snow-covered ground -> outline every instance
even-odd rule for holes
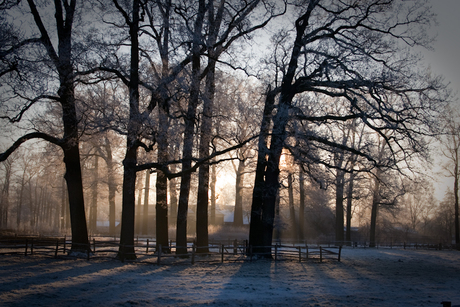
[[[210,306],[421,306],[442,306],[440,301],[451,301],[453,305],[460,304],[460,251],[373,249],[359,249],[343,248],[341,262],[330,260],[324,262],[312,261],[299,263],[295,261],[272,261],[262,260],[250,262],[220,263],[194,263],[167,264],[123,263],[115,260],[93,259],[89,261],[81,259],[54,259],[41,256],[0,256],[0,306]]]

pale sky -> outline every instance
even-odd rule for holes
[[[451,86],[454,91],[459,91],[460,87],[460,15],[460,0],[431,0],[433,11],[438,15],[437,20],[439,24],[435,31],[438,33],[437,40],[434,45],[435,51],[433,52],[424,52],[426,60],[431,66],[433,72],[444,75],[447,81],[451,83]],[[460,92],[458,96],[460,99]]]
[[[460,0],[430,0],[433,10],[437,15],[438,26],[434,29],[437,34],[437,40],[434,45],[435,50],[433,52],[427,51],[423,52],[426,60],[434,73],[443,75],[453,91],[457,92],[456,99],[460,100]],[[438,175],[435,184],[436,192],[436,196],[440,201],[444,196],[445,192],[448,187],[453,188],[453,180],[442,175]],[[435,166],[434,171],[438,171],[441,169]],[[457,104],[460,108],[460,103],[458,100]]]

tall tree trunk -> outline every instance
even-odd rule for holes
[[[1,193],[1,197],[0,202],[1,200],[0,213],[0,229],[8,228],[8,223],[9,203],[9,199],[10,183],[12,171],[12,161],[11,159],[7,159],[4,163],[5,167],[5,175]]]
[[[216,60],[219,56],[214,47],[216,43],[220,27],[222,20],[222,16],[224,8],[224,1],[221,2],[216,13],[214,11],[214,0],[209,0],[208,7],[209,35],[207,44],[208,46],[208,71],[206,75],[205,91],[201,126],[200,131],[199,158],[203,159],[209,156],[209,150],[211,139],[213,120],[213,109],[215,90],[215,80]],[[208,247],[208,216],[209,194],[209,163],[203,163],[199,169],[199,179],[197,201],[197,211],[196,224],[198,253],[206,253],[209,251]]]
[[[195,21],[192,48],[192,72],[190,90],[190,97],[187,112],[185,118],[185,127],[183,143],[182,170],[186,170],[191,168],[193,146],[194,128],[196,110],[199,100],[201,66],[200,61],[201,35],[206,6],[204,0],[200,0],[199,5],[198,14]],[[191,173],[187,172],[181,176],[180,192],[177,218],[176,241],[177,246],[176,251],[177,254],[184,254],[188,251],[186,250],[187,240],[187,218],[191,177]]]
[[[135,220],[135,231],[136,235],[141,233],[142,223],[142,212],[141,208],[142,204],[142,192],[144,189],[141,182],[142,178],[139,176],[137,176],[136,181],[136,186],[138,193],[137,200],[137,204],[136,208],[137,208]]]
[[[289,171],[288,178],[288,198],[290,215],[291,231],[292,238],[297,241],[299,237],[298,233],[299,233],[296,220],[294,204],[293,183],[292,173],[290,172]]]
[[[269,89],[266,95],[263,116],[258,141],[258,153],[255,177],[255,181],[253,191],[249,237],[249,245],[253,247],[253,253],[263,253],[264,251],[262,238],[264,229],[262,222],[264,205],[265,181],[265,173],[267,165],[267,161],[266,156],[268,152],[268,140],[270,131],[270,127],[275,100],[277,92]]]
[[[455,240],[457,247],[457,249],[460,249],[460,234],[459,213],[459,162],[459,158],[458,151],[459,147],[456,147],[455,152],[454,178],[454,198],[455,202],[454,207],[455,205],[454,212],[454,216],[455,222],[454,220],[455,234]]]
[[[378,214],[380,202],[380,183],[382,170],[379,168],[377,168],[374,178],[374,182],[373,193],[371,213],[370,234],[370,247],[376,247],[376,233]],[[382,160],[386,144],[385,141],[380,140],[381,142],[379,145],[378,159],[377,161],[381,162]]]
[[[354,163],[352,163],[351,167],[351,171],[349,177],[347,190],[347,194],[346,225],[346,240],[350,245],[351,243],[351,226],[352,212],[353,192],[355,174],[353,171]]]
[[[105,146],[106,156],[107,172],[108,172],[107,176],[108,184],[108,191],[109,213],[109,233],[111,236],[115,235],[115,229],[116,225],[115,224],[116,220],[115,203],[115,198],[117,186],[115,180],[113,163],[113,159],[111,145],[109,140],[106,136],[104,139],[105,141],[104,148]]]
[[[142,229],[141,233],[144,235],[148,235],[148,229],[149,217],[148,219],[149,213],[149,201],[150,175],[150,169],[145,170],[145,175],[144,196],[144,201],[142,217],[139,221],[140,224],[142,221]],[[140,207],[138,207],[139,212],[140,211]]]
[[[170,216],[169,221],[172,225],[176,225],[177,217],[177,207],[178,203],[177,192],[176,180],[177,179],[173,178],[169,180],[169,186],[170,212]],[[176,170],[176,168],[173,164],[170,168],[170,171],[174,173]],[[173,157],[176,157],[175,153]]]
[[[342,245],[344,240],[344,210],[343,206],[344,190],[344,179],[345,173],[341,170],[337,170],[336,179],[336,211],[335,209],[336,215],[336,234],[335,239],[337,244]]]
[[[244,180],[245,162],[242,158],[238,160],[238,165],[236,173],[235,196],[234,219],[233,225],[238,227],[243,226],[243,190]]]
[[[265,257],[271,258],[271,249],[276,198],[279,188],[279,164],[282,151],[286,137],[286,128],[289,118],[289,111],[295,92],[292,85],[298,64],[298,61],[303,43],[303,38],[305,30],[308,25],[308,20],[311,13],[316,2],[311,0],[305,14],[300,17],[296,22],[296,36],[290,59],[286,73],[283,78],[280,93],[279,102],[276,114],[273,117],[273,127],[270,142],[270,149],[266,152],[266,146],[261,147],[259,142],[259,150],[258,165],[256,169],[256,179],[254,187],[253,200],[251,213],[250,244],[255,252],[263,252]],[[268,157],[266,164],[266,168],[263,167],[266,154]],[[262,127],[267,124],[263,118]],[[268,135],[261,129],[264,136]],[[259,159],[262,154],[263,158]]]
[[[134,248],[135,192],[137,157],[139,131],[142,124],[139,109],[139,43],[138,39],[139,25],[139,10],[140,0],[133,0],[132,20],[129,24],[129,33],[131,41],[130,78],[128,86],[129,92],[129,120],[128,124],[126,152],[123,162],[124,171],[123,178],[123,187],[122,192],[123,196],[122,203],[122,215],[120,241],[120,247],[118,256],[123,259],[136,259]]]
[[[210,224],[212,225],[216,225],[216,191],[217,173],[216,164],[212,164],[211,167],[211,176],[210,187],[211,195],[210,204],[211,202],[210,209]],[[216,158],[212,158],[212,162],[215,162]]]
[[[371,247],[375,247],[376,245],[376,232],[378,213],[380,201],[380,176],[379,176],[381,171],[378,168],[374,180],[373,194],[372,201],[371,215],[370,232],[370,242],[369,246]]]
[[[156,234],[157,244],[161,244],[164,252],[170,252],[167,248],[169,246],[168,241],[168,205],[167,198],[168,188],[167,190],[168,183],[166,175],[162,172],[158,170],[157,174],[156,185]],[[167,100],[162,98],[158,109],[159,115],[159,126],[157,139],[158,143],[158,163],[166,163],[169,158],[169,154],[168,149],[169,145],[168,136],[169,124]],[[163,72],[166,76],[166,71]]]
[[[60,86],[58,91],[59,99],[62,109],[62,119],[64,131],[62,148],[64,155],[64,162],[66,169],[65,178],[67,185],[72,237],[72,243],[71,252],[76,251],[86,251],[90,249],[89,245],[84,203],[82,179],[80,160],[79,147],[78,121],[76,109],[76,104],[74,92],[73,65],[73,60],[71,55],[72,47],[71,41],[72,27],[76,4],[76,0],[72,0],[64,5],[65,12],[60,1],[55,1],[55,15],[58,38],[58,53],[56,53],[33,0],[27,0],[36,24],[41,34],[41,40],[49,56],[56,68],[59,76]]]
[[[276,195],[275,208],[275,215],[274,220],[275,218],[274,227],[274,235],[275,241],[280,242],[281,242],[281,228],[282,224],[280,212],[280,198],[279,191],[278,189],[278,194]]]
[[[94,234],[97,230],[97,208],[98,186],[98,164],[99,166],[98,158],[99,157],[95,156],[95,161],[93,170],[94,172],[93,177],[92,194],[92,198],[90,214],[90,221],[89,225],[90,231]]]
[[[304,173],[302,167],[300,167],[299,176],[299,207],[299,240],[302,241],[305,239],[305,182]]]
[[[156,182],[156,234],[157,244],[161,244],[164,252],[170,252],[168,248],[168,241],[169,237],[168,230],[169,225],[168,218],[168,182],[167,178],[163,172],[158,171]],[[158,162],[162,164],[167,162],[169,158],[169,137],[169,104],[168,89],[164,83],[160,89],[160,94],[161,98],[159,102],[158,115],[158,132],[157,136],[158,148]],[[158,41],[162,63],[162,78],[166,78],[169,74],[169,52],[170,24],[170,14],[172,6],[171,0],[164,2],[164,6],[161,10],[163,18],[163,39]]]
[[[19,195],[18,203],[17,207],[16,224],[16,228],[18,232],[22,230],[20,228],[22,216],[22,208],[24,196],[25,178],[25,176],[26,168],[24,168],[21,181],[21,185]]]

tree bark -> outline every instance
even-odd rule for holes
[[[298,229],[296,220],[294,204],[293,183],[292,173],[290,172],[289,171],[288,178],[288,197],[290,216],[291,230],[291,234],[293,238],[293,239],[297,241],[299,237],[299,229]]]
[[[455,155],[454,176],[454,202],[455,200],[454,207],[454,216],[455,222],[454,220],[455,234],[455,240],[457,247],[457,249],[460,249],[460,233],[459,212],[459,174],[459,158],[458,151],[459,147],[457,146],[455,149]]]
[[[130,74],[130,78],[128,86],[129,92],[129,118],[127,135],[126,152],[123,162],[124,171],[123,178],[123,187],[122,192],[123,196],[122,203],[122,215],[120,241],[120,245],[118,257],[122,259],[136,259],[134,248],[134,244],[135,196],[136,171],[137,161],[138,139],[141,125],[140,121],[139,102],[139,44],[138,38],[139,24],[139,0],[133,0],[132,20],[129,24],[129,32],[131,43]]]
[[[92,193],[92,197],[90,213],[90,221],[89,225],[90,231],[94,234],[97,230],[97,208],[98,186],[98,170],[99,166],[98,157],[94,156],[95,161],[93,171],[93,176]]]
[[[106,136],[104,139],[104,146],[106,154],[107,173],[108,187],[108,191],[109,213],[109,233],[111,236],[115,235],[115,230],[116,226],[115,224],[116,220],[115,203],[115,198],[117,186],[116,184],[114,175],[113,158],[111,146],[109,139]]]
[[[376,232],[378,213],[380,201],[380,171],[378,168],[374,180],[373,194],[372,201],[371,215],[370,232],[370,242],[369,246],[371,247],[375,247],[376,245]]]
[[[195,117],[199,100],[201,64],[200,63],[200,55],[201,35],[204,17],[206,8],[204,0],[200,0],[198,12],[195,22],[192,47],[192,72],[190,90],[190,96],[186,115],[184,119],[185,123],[185,127],[183,143],[182,170],[191,168],[193,145]],[[180,192],[178,208],[176,236],[176,254],[185,254],[187,251],[186,247],[187,243],[187,217],[191,177],[191,173],[188,172],[181,177]]]
[[[216,165],[212,163],[211,170],[211,178],[210,185],[211,197],[210,204],[211,202],[210,209],[210,224],[212,225],[216,225],[216,197],[217,199],[216,192],[217,173]],[[215,163],[215,158],[211,161]]]
[[[335,211],[336,215],[336,244],[342,245],[344,240],[344,210],[343,206],[344,190],[344,179],[345,173],[341,170],[337,170],[336,179],[336,207]]]
[[[299,240],[302,241],[305,239],[305,181],[303,169],[300,166],[299,177],[299,207]]]
[[[27,0],[37,26],[41,34],[41,41],[47,52],[58,73],[60,86],[58,91],[59,99],[62,109],[62,119],[64,128],[63,143],[62,147],[64,155],[64,163],[66,168],[65,179],[67,183],[69,200],[72,240],[71,252],[76,251],[86,251],[90,249],[89,245],[84,203],[79,147],[78,122],[74,89],[72,49],[71,39],[72,27],[76,4],[75,0],[71,1],[64,6],[64,12],[60,1],[55,1],[55,14],[58,42],[58,52],[56,53],[33,0]]]
[[[351,243],[351,230],[352,210],[353,194],[354,182],[355,174],[353,171],[354,163],[352,163],[351,168],[351,172],[349,176],[347,191],[347,195],[346,224],[346,240],[350,245]]]
[[[267,165],[267,161],[266,156],[268,152],[268,143],[272,113],[274,106],[277,91],[268,90],[266,97],[258,142],[258,154],[256,167],[255,180],[252,197],[251,214],[249,237],[249,245],[253,247],[253,252],[257,254],[265,251],[262,239],[264,230],[262,221],[264,205],[265,181],[265,173]]]
[[[276,197],[279,187],[279,163],[286,136],[286,128],[289,118],[289,111],[295,92],[292,84],[294,79],[303,42],[303,37],[305,30],[308,25],[308,19],[316,2],[311,0],[306,13],[296,20],[296,36],[289,63],[281,84],[279,102],[277,111],[273,118],[273,124],[272,135],[270,141],[270,149],[266,151],[266,146],[259,146],[259,152],[258,165],[256,169],[256,180],[254,185],[253,200],[251,212],[250,245],[253,245],[253,252],[262,252],[265,257],[271,258],[271,246],[272,242]],[[262,127],[267,124],[263,118]],[[267,135],[261,128],[261,135]],[[265,154],[268,158],[265,167]]]
[[[234,220],[233,222],[234,226],[238,227],[243,226],[243,192],[244,180],[245,162],[242,158],[238,160],[238,165],[236,173],[235,196]]]

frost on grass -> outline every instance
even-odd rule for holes
[[[450,301],[454,304],[460,304],[460,253],[456,251],[434,251],[351,249],[344,249],[342,261],[308,262],[283,261],[279,262],[264,260],[234,263],[207,263],[164,265],[125,263],[113,260],[54,259],[35,256],[31,257],[17,256],[0,256],[0,300],[3,306],[162,306],[373,306],[440,306],[440,301]]]

